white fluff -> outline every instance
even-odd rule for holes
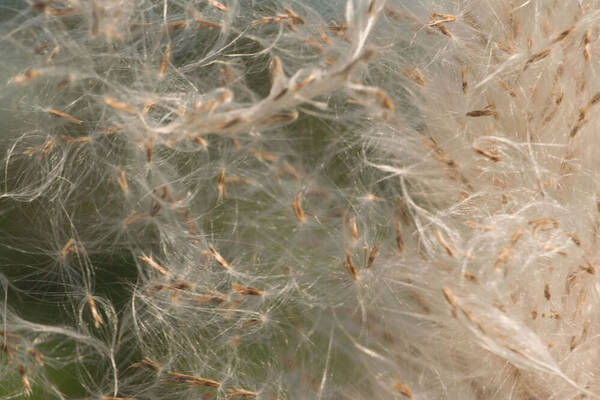
[[[595,312],[600,302],[596,253],[600,208],[596,132],[600,93],[597,71],[600,5],[597,1],[509,0],[454,1],[360,0],[313,2],[306,0],[192,0],[16,1],[0,5],[0,48],[5,58],[0,66],[0,114],[3,155],[0,199],[1,257],[0,398],[89,399],[564,399],[600,398],[597,342],[600,321]]]

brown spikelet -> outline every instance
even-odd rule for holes
[[[166,72],[167,66],[171,56],[172,47],[172,43],[169,43],[166,48],[162,59],[159,71],[159,77],[163,78]]]
[[[511,245],[514,246],[517,244],[522,235],[524,231],[524,229],[522,228],[520,228],[512,235],[511,240]]]
[[[290,21],[290,19],[289,15],[279,15],[277,16],[264,16],[258,19],[252,21],[253,26],[254,25],[267,25],[272,24],[281,23],[285,21]],[[295,31],[295,27],[294,29],[288,22],[286,25],[290,30]]]
[[[570,346],[570,350],[572,351],[578,346],[584,342],[588,334],[588,332],[590,324],[590,320],[589,319],[584,322],[583,330],[578,340],[575,335],[571,337]]]
[[[5,353],[9,360],[13,360],[14,358],[14,353],[8,346],[8,344],[3,344],[5,343],[0,342],[0,350]]]
[[[150,257],[144,255],[142,256],[138,256],[138,259],[142,260],[144,263],[158,271],[161,275],[165,276],[168,274],[167,270],[160,265]]]
[[[151,359],[147,357],[146,357],[139,362],[133,364],[129,367],[137,368],[141,367],[145,368],[150,369],[156,372],[160,371],[161,368],[159,364]]]
[[[47,7],[44,12],[48,15],[57,17],[70,15],[78,13],[78,12],[79,11],[72,7],[59,7],[55,8],[51,7]]]
[[[380,243],[376,243],[369,253],[367,265],[367,268],[370,268],[373,264],[377,255],[378,251],[379,251]]]
[[[6,338],[11,338],[16,339],[22,337],[19,335],[10,333],[3,330],[0,330],[0,336],[2,336]]]
[[[18,368],[19,373],[21,378],[22,385],[24,390],[24,395],[25,397],[29,397],[32,393],[31,385],[27,376],[26,371],[23,365],[19,365]]]
[[[245,179],[235,176],[227,176],[225,179],[225,183],[234,183],[247,184],[251,184],[253,183],[249,180]]]
[[[263,320],[256,318],[252,318],[250,319],[246,319],[248,320],[244,321],[242,325],[241,324],[241,329],[247,329],[260,323]]]
[[[135,110],[128,104],[124,102],[119,101],[109,97],[105,97],[104,99],[104,103],[109,107],[114,109],[118,111],[123,111],[127,112],[131,114],[135,114]]]
[[[50,114],[66,120],[71,123],[76,124],[80,124],[84,122],[68,114],[58,110],[52,109],[47,109],[46,111]]]
[[[49,140],[43,145],[39,151],[40,151],[40,156],[43,156],[47,154],[52,150],[56,143],[57,142],[53,139]]]
[[[208,0],[208,3],[213,7],[219,10],[219,11],[226,12],[228,11],[228,8],[226,6],[219,2],[215,0]]]
[[[123,125],[110,125],[108,126],[99,126],[97,129],[100,131],[105,132],[105,136],[110,136],[117,132],[121,131],[124,127]]]
[[[275,18],[271,17],[261,17],[261,18],[253,20],[252,23],[252,25],[265,25],[277,22],[280,22],[280,20],[275,20]]]
[[[146,213],[139,213],[139,214],[134,210],[132,210],[127,216],[124,220],[124,222],[123,222],[125,226],[128,226],[134,223],[138,222],[142,220],[148,216]]]
[[[546,299],[547,300],[551,300],[551,294],[549,284],[545,284],[544,289],[544,296]]]
[[[595,275],[595,269],[592,265],[588,264],[578,267],[581,268],[579,269],[591,275]]]
[[[301,192],[297,192],[295,200],[291,205],[294,212],[299,222],[304,223],[305,221],[305,215],[302,206]]]
[[[261,161],[277,162],[277,156],[265,150],[259,149],[252,147],[248,147],[247,151],[251,154],[257,159]]]
[[[208,147],[208,144],[206,140],[199,136],[195,136],[191,139],[195,142],[201,146],[205,149]]]
[[[472,272],[468,271],[463,274],[464,278],[471,282],[476,283],[478,282],[478,280],[477,278]]]
[[[501,50],[508,54],[513,54],[515,50],[514,49],[511,45],[509,45],[502,43],[497,43],[496,46]]]
[[[442,24],[438,24],[434,27],[437,28],[440,32],[446,36],[451,37],[453,36],[449,30]]]
[[[56,45],[50,53],[47,59],[47,63],[51,65],[53,65],[54,60],[60,51],[61,47],[58,45]]]
[[[513,38],[517,38],[519,36],[521,24],[521,19],[517,16],[511,11],[509,17],[510,23],[511,21],[512,30],[512,34]]]
[[[9,83],[15,83],[24,86],[29,83],[35,78],[41,74],[41,71],[40,71],[36,69],[30,69],[21,75],[19,75],[12,77],[9,81]]]
[[[345,32],[348,28],[346,21],[338,25],[334,20],[333,22],[332,20],[331,25],[328,26],[328,30],[333,31],[331,32],[341,33]]]
[[[569,35],[575,28],[574,26],[571,27],[563,31],[554,39],[553,43],[557,43],[562,41],[566,39]]]
[[[96,37],[98,35],[99,31],[100,18],[99,17],[99,11],[96,2],[96,0],[91,0],[91,31],[91,35],[92,37]]]
[[[226,196],[225,175],[225,171],[224,167],[221,171],[218,182],[218,201],[221,202]]]
[[[396,381],[394,384],[394,388],[397,392],[410,399],[412,399],[412,392],[409,386],[400,382],[401,381]]]
[[[125,172],[119,168],[117,170],[117,181],[122,190],[124,194],[127,194],[129,190]]]
[[[406,77],[410,79],[416,83],[421,86],[425,86],[426,82],[424,77],[417,66],[415,66],[411,69],[405,69],[404,68],[403,73]]]
[[[222,76],[220,80],[220,86],[227,88],[229,88],[234,79],[233,73],[231,69],[227,66],[225,66],[225,67],[219,70],[219,71]]]
[[[464,94],[467,94],[468,90],[468,83],[466,74],[468,69],[467,66],[463,65],[462,67],[461,65],[461,76],[462,86],[462,90]]]
[[[552,229],[556,229],[560,227],[559,223],[553,218],[541,218],[529,221],[528,224],[533,227],[533,232],[534,238],[538,232],[543,231],[551,230]]]
[[[45,1],[39,0],[41,1],[34,1],[31,5],[32,9],[37,12],[43,12],[46,8],[48,5],[49,4]]]
[[[66,257],[69,254],[76,252],[76,246],[72,246],[75,244],[75,240],[74,238],[70,238],[66,244],[64,246],[61,251],[61,255],[62,257]]]
[[[494,228],[493,226],[486,226],[471,220],[468,220],[464,222],[465,225],[473,229],[483,229],[487,231],[491,231],[495,229]]]
[[[261,296],[264,295],[264,291],[253,287],[247,287],[236,283],[232,283],[232,290],[237,293],[243,295]]]
[[[90,307],[91,312],[93,321],[94,321],[94,326],[98,329],[101,323],[102,323],[102,319],[96,307],[95,302],[92,296],[88,295],[87,298],[88,303]]]
[[[274,56],[272,60],[271,71],[271,83],[273,84],[280,80],[283,76],[283,71],[280,58],[276,56]]]
[[[456,17],[452,15],[448,14],[444,14],[434,13],[430,15],[430,21],[429,26],[431,27],[438,26],[443,23],[453,22],[456,21]]]
[[[186,21],[175,21],[167,24],[167,28],[169,31],[183,29],[187,28],[189,25],[190,24]]]
[[[152,161],[154,145],[153,139],[151,137],[144,142],[145,151],[146,155],[146,161],[149,163],[153,162]]]
[[[194,297],[193,300],[202,303],[222,303],[226,301],[227,300],[224,295],[223,295],[219,293],[210,293],[208,294]]]
[[[181,290],[182,291],[189,290],[193,289],[194,285],[192,283],[185,281],[184,281],[179,280],[174,283],[168,286],[170,287],[167,287],[171,290],[177,291]]]
[[[379,101],[382,108],[386,110],[393,111],[394,109],[394,105],[390,98],[386,95],[384,91],[378,89],[375,93]]]
[[[347,271],[355,281],[360,279],[359,278],[358,273],[356,268],[353,263],[351,253],[347,250],[345,250],[345,258],[343,262],[344,266],[345,267]]]
[[[397,218],[394,223],[394,225],[396,236],[396,244],[399,250],[400,250],[403,254],[405,250],[404,245],[402,234],[402,226],[399,220]]]
[[[357,243],[359,238],[358,230],[357,226],[356,219],[355,217],[351,217],[349,220],[349,229],[354,243]]]
[[[516,97],[517,95],[505,82],[500,80],[499,82],[498,80],[498,85],[507,91],[512,98]]]
[[[275,101],[276,101],[282,98],[287,93],[289,89],[288,88],[284,88],[272,99]]]
[[[215,259],[224,269],[229,270],[231,269],[230,265],[227,262],[221,255],[214,247],[212,244],[209,244],[210,253]]]
[[[583,41],[584,45],[584,50],[583,52],[586,63],[590,62],[591,54],[591,34],[589,30],[588,29],[585,33]]]
[[[577,234],[575,233],[565,233],[567,237],[569,237],[577,247],[579,247],[581,246],[581,242]]]
[[[285,113],[275,114],[260,121],[261,125],[274,125],[278,124],[292,121],[297,119],[298,117],[298,112],[291,112],[289,113]]]
[[[162,284],[158,284],[158,283],[151,286],[147,289],[146,288],[145,293],[150,294],[148,295],[153,295],[165,289],[165,286]]]
[[[455,298],[451,290],[447,287],[443,287],[442,289],[442,293],[443,293],[445,299],[450,306],[451,307],[452,315],[455,319],[457,316],[456,309],[456,305]]]
[[[543,50],[531,56],[527,61],[524,69],[527,69],[530,64],[540,61],[549,56],[551,52],[550,48]]]
[[[233,399],[253,399],[257,398],[258,394],[258,393],[239,388],[234,388],[232,389],[228,389],[228,398]]]
[[[39,365],[43,367],[45,363],[44,364],[43,356],[44,358],[43,354],[36,350],[32,348],[30,349],[28,349],[28,353]]]
[[[309,76],[302,81],[294,85],[293,90],[297,92],[303,89],[310,84],[316,80],[316,77],[312,76]]]
[[[589,106],[594,105],[600,101],[600,91],[593,96],[589,102]]]
[[[466,113],[466,116],[473,117],[495,116],[497,116],[497,113],[495,109],[491,108],[485,108],[487,109],[479,110],[474,110]]]
[[[284,8],[284,9],[286,12],[289,20],[294,24],[302,25],[306,23],[305,22],[299,15],[289,8]]]
[[[376,195],[372,193],[369,193],[366,197],[365,195],[365,199],[372,202],[379,202],[381,199]]]
[[[217,29],[221,29],[223,28],[222,24],[214,22],[200,18],[195,18],[196,23],[198,24],[198,28],[201,29],[212,29],[216,28]]]
[[[452,247],[443,237],[441,233],[437,230],[434,231],[434,236],[435,236],[439,243],[445,250],[450,257],[455,257],[454,249]]]
[[[221,385],[219,382],[209,379],[199,377],[185,374],[168,371],[167,374],[169,376],[169,380],[173,382],[181,383],[185,383],[193,386],[204,387],[220,387]]]
[[[132,364],[131,365],[132,368],[139,368],[141,367],[150,369],[156,372],[160,371],[160,365],[155,361],[148,357],[145,357],[144,359],[139,362]]]
[[[493,265],[494,270],[499,270],[500,266],[500,264],[504,264],[507,265],[510,259],[510,257],[512,253],[512,247],[506,247],[502,249],[501,249],[497,256],[494,266]]]
[[[91,142],[92,138],[85,136],[79,137],[75,137],[63,135],[61,137],[60,135],[60,140],[68,144],[74,145],[79,144],[87,143]]]
[[[350,75],[356,68],[359,64],[368,62],[375,54],[375,50],[372,48],[366,48],[362,53],[362,54],[355,58],[344,67],[331,75],[335,77],[340,76],[344,77],[344,79],[348,79]]]
[[[239,346],[241,342],[241,339],[239,333],[238,335],[234,335],[231,340],[228,341],[228,344],[231,348],[235,348]]]
[[[333,44],[331,40],[327,34],[320,28],[319,27],[318,32],[319,36],[324,43],[329,46],[330,46]]]
[[[587,120],[583,120],[585,121],[580,121],[576,124],[575,124],[571,130],[569,135],[571,138],[575,137],[583,125],[584,125],[589,121]]]
[[[371,0],[371,1],[368,8],[367,13],[369,15],[373,13],[375,5],[377,0]]]
[[[491,160],[495,162],[498,162],[502,159],[498,156],[497,152],[484,149],[480,147],[473,145],[472,147],[475,152],[486,157]]]

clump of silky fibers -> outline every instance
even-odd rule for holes
[[[600,230],[600,148],[596,146],[600,106],[600,1],[591,0],[0,0],[0,399],[162,400],[209,399],[378,399],[600,399],[598,249]]]

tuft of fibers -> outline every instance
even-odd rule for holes
[[[332,0],[4,0],[0,7],[0,398],[108,400],[226,399],[324,399],[576,400],[600,398],[599,340],[600,148],[597,144],[600,106],[599,0]]]

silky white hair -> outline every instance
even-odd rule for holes
[[[553,399],[600,398],[600,380],[595,343],[600,328],[596,246],[600,215],[598,155],[594,145],[600,85],[597,81],[600,2],[593,0],[357,0],[322,2],[305,0],[17,0],[0,3],[0,114],[2,152],[0,256],[0,398],[79,399]]]

